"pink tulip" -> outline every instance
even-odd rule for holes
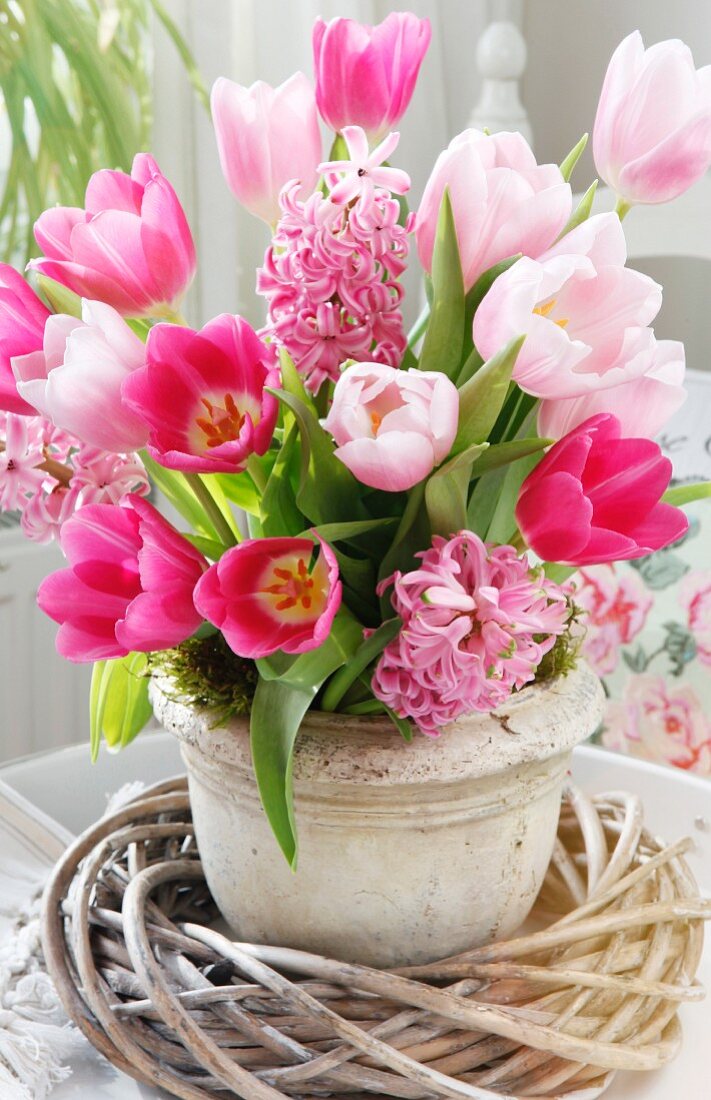
[[[613,388],[596,390],[576,398],[542,401],[538,415],[538,431],[541,436],[559,439],[590,417],[602,413],[612,413],[619,419],[623,436],[654,438],[686,400],[687,393],[684,386],[685,364],[684,346],[681,342],[668,340],[653,341],[645,357],[647,365],[643,373],[627,382]]]
[[[572,208],[572,192],[555,164],[538,165],[525,139],[519,133],[499,133],[489,136],[472,128],[458,135],[438,158],[425,189],[416,220],[416,240],[421,263],[431,273],[435,233],[444,190],[448,188],[453,211],[465,285],[468,291],[482,273],[502,260],[519,253],[535,258],[551,246],[567,222]]]
[[[61,429],[71,433],[83,442],[110,452],[123,453],[136,450],[145,445],[148,434],[146,423],[127,407],[121,399],[121,383],[133,371],[144,365],[146,358],[145,346],[111,305],[85,300],[82,305],[83,320],[60,314],[50,316],[45,326],[43,349],[12,359],[12,365],[19,393],[43,415]]]
[[[192,601],[195,585],[208,565],[203,556],[164,519],[151,504],[136,495],[125,497],[125,507],[106,504],[87,505],[64,523],[59,540],[70,567],[49,575],[40,586],[37,597],[40,608],[60,625],[56,643],[59,654],[73,661],[92,661],[123,656],[132,651],[149,652],[173,647],[191,636],[203,622]]]
[[[159,315],[175,310],[193,278],[196,264],[194,244],[184,212],[173,189],[150,155],[139,154],[134,158],[131,176],[119,171],[101,170],[92,175],[86,190],[85,208],[57,207],[45,211],[35,224],[35,238],[46,255],[30,262],[30,266],[67,287],[80,296],[105,302],[126,316]]]
[[[392,492],[408,489],[422,480],[449,454],[457,431],[460,395],[453,383],[442,372],[406,371],[373,363],[361,363],[346,369],[336,384],[332,405],[324,425],[338,444],[335,454],[363,484]]]
[[[160,324],[150,330],[146,347],[147,365],[124,378],[121,399],[149,428],[148,451],[155,460],[168,468],[198,472],[238,472],[244,469],[250,453],[264,454],[271,444],[279,403],[265,388],[279,385],[279,376],[273,365],[273,354],[244,319],[224,313],[208,323],[198,332],[178,325]]]
[[[296,179],[302,184],[301,197],[305,198],[315,188],[322,149],[316,104],[312,86],[304,73],[297,73],[275,89],[260,80],[248,88],[225,78],[218,78],[212,89],[211,104],[220,161],[224,177],[235,197],[252,213],[273,225],[280,217],[279,196],[285,184]]]
[[[317,647],[328,637],[334,617],[340,605],[342,589],[335,556],[329,545],[319,538],[320,550],[314,564],[315,545],[311,539],[282,537],[248,540],[229,550],[200,579],[194,594],[195,606],[205,618],[221,631],[231,649],[240,656],[257,659],[279,651],[297,655]]]
[[[428,19],[419,19],[412,13],[393,12],[379,25],[369,26],[344,18],[336,18],[327,23],[317,18],[313,32],[313,47],[317,103],[322,117],[330,128],[339,133],[346,126],[361,126],[375,144],[402,118],[410,102],[421,64],[430,42],[431,30]]]
[[[688,521],[681,509],[659,502],[671,478],[671,462],[663,456],[656,443],[645,439],[621,438],[620,423],[614,415],[602,414],[590,418],[554,445],[523,483],[515,512],[520,530],[529,547],[542,559],[573,565],[584,565],[642,557],[679,539],[688,529]]]
[[[690,49],[678,39],[661,42],[646,50],[638,30],[622,41],[613,54],[604,80],[593,131],[593,152],[598,173],[625,204],[666,202],[680,195],[704,174],[711,163],[711,65],[696,71]]]
[[[617,214],[601,214],[589,219],[538,259],[523,258],[496,279],[475,313],[473,331],[476,348],[486,360],[513,338],[526,333],[526,339],[516,361],[513,378],[524,391],[544,398],[569,398],[621,384],[644,373],[648,366],[654,337],[648,326],[661,306],[661,288],[649,277],[624,266],[626,254],[623,232]]]
[[[35,410],[18,392],[11,365],[11,358],[34,352],[42,348],[44,328],[50,313],[19,273],[7,264],[0,264],[0,410],[34,416]]]

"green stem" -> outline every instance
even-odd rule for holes
[[[515,548],[519,553],[523,553],[527,548],[527,546],[520,531],[517,530],[508,543]]]
[[[212,495],[199,474],[185,472],[184,477],[199,502],[203,507],[214,527],[216,532],[226,546],[230,547],[237,544],[237,539],[232,529]]]
[[[252,454],[248,457],[247,466],[247,470],[258,492],[263,495],[266,489],[268,479],[256,455]]]
[[[632,204],[628,203],[619,196],[618,195],[615,210],[621,222],[622,221],[631,208]]]
[[[188,323],[183,313],[178,310],[173,310],[166,306],[161,309],[156,311],[154,315],[158,320],[177,325],[188,327]]]
[[[408,347],[414,347],[426,330],[430,315],[430,306],[426,303],[408,335]]]

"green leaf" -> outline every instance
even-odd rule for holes
[[[285,430],[285,435],[262,497],[260,508],[262,527],[265,536],[295,535],[304,528],[304,518],[296,503],[296,497],[291,479],[291,470],[298,457],[298,427],[293,417],[289,416],[290,424]]]
[[[487,362],[462,386],[459,396],[459,425],[453,448],[454,453],[463,451],[474,443],[480,443],[486,440],[497,419],[506,400],[512,373],[519,351],[526,337],[520,336],[512,340],[500,351]]]
[[[564,159],[560,166],[560,170],[563,177],[567,183],[570,179],[573,171],[580,157],[587,146],[589,134],[585,133]]]
[[[321,702],[321,710],[334,711],[349,688],[364,671],[380,654],[387,644],[396,637],[402,625],[401,619],[393,618],[384,623],[363,641],[348,661],[333,675],[324,692]]]
[[[301,532],[301,537],[309,537],[317,534],[326,541],[330,543],[337,541],[351,541],[361,536],[380,530],[395,529],[399,522],[399,517],[385,517],[373,519],[317,525]]]
[[[302,513],[313,523],[347,522],[364,515],[359,484],[347,468],[334,454],[335,447],[330,437],[321,426],[312,410],[299,398],[288,392],[280,390],[270,390],[293,413],[299,426],[301,438],[301,469],[300,484],[296,497],[297,504]]]
[[[491,445],[474,461],[473,476],[477,478],[489,472],[545,449],[554,443],[554,439],[534,437]]]
[[[550,562],[546,562],[543,567],[546,577],[558,584],[562,584],[577,572],[577,567]]]
[[[213,523],[180,472],[167,469],[156,462],[144,451],[141,457],[152,482],[176,509],[189,523],[196,533],[215,541],[221,541]]]
[[[559,235],[558,241],[579,225],[583,223],[590,216],[597,188],[598,182],[596,179],[582,197],[576,209],[572,214],[568,222]]]
[[[409,491],[405,508],[391,547],[384,556],[378,572],[378,581],[388,578],[396,569],[406,571],[413,566],[416,552],[431,544],[431,532],[426,508],[424,507],[425,483],[421,482]],[[388,594],[384,592],[380,601],[383,618],[389,618],[392,611]]]
[[[186,533],[182,536],[189,542],[201,553],[206,557],[213,561],[218,561],[228,548],[223,543],[216,540],[207,538],[203,536]]]
[[[487,534],[487,539],[494,542],[507,544],[515,532],[516,526],[514,511],[523,481],[539,462],[542,456],[538,451],[513,463],[506,468],[506,472],[493,516]]]
[[[282,348],[279,352],[279,358],[281,374],[282,389],[300,400],[312,413],[316,414],[316,406],[312,395],[307,391],[292,359],[286,350]]]
[[[262,804],[277,842],[292,869],[297,867],[297,840],[293,801],[293,750],[301,722],[316,694],[316,687],[302,692],[284,681],[259,679],[252,704],[250,724],[252,762]]]
[[[90,723],[92,760],[96,760],[102,735],[110,750],[118,751],[130,742],[142,730],[152,713],[148,692],[149,679],[146,675],[147,658],[145,653],[130,653],[125,657],[96,663],[93,670],[90,697]]]
[[[494,515],[507,471],[505,467],[500,467],[485,474],[478,479],[470,493],[467,511],[467,528],[483,539],[487,537],[488,530]],[[475,477],[477,471],[473,471]]]
[[[390,708],[386,704],[382,704],[386,713],[398,730],[405,741],[409,744],[413,739],[413,731],[411,723],[408,719],[401,718]]]
[[[352,657],[362,640],[362,626],[342,609],[335,618],[328,638],[317,648],[296,656],[278,652],[266,658],[260,658],[256,662],[260,675],[266,680],[278,679],[299,690],[309,691],[313,688],[318,689],[325,680]]]
[[[37,275],[37,281],[40,293],[54,313],[59,313],[81,318],[82,312],[82,298],[54,280],[44,275]]]
[[[711,497],[711,481],[706,481],[692,484],[680,485],[669,488],[660,499],[665,503],[680,507],[698,500],[705,499]]]
[[[467,511],[468,489],[474,463],[488,447],[488,443],[484,442],[472,445],[440,467],[428,480],[425,489],[425,501],[432,533],[448,537],[467,526]]]
[[[238,478],[242,475],[224,475],[208,474],[204,473],[198,476],[207,489],[230,531],[238,542],[241,536],[236,520],[229,502],[230,499],[225,491],[223,478]]]
[[[433,297],[430,320],[426,332],[419,360],[419,369],[444,372],[449,378],[455,378],[459,370],[464,334],[464,319],[465,311],[463,278],[455,225],[449,192],[445,189],[440,207],[433,254],[432,270]]]
[[[224,497],[231,501],[244,511],[254,516],[258,516],[260,508],[260,497],[249,474],[244,472],[238,474],[220,473],[205,475],[210,477],[210,485],[218,484]]]

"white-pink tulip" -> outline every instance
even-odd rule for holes
[[[593,131],[593,151],[597,171],[604,181],[617,192],[624,204],[666,202],[680,195],[705,173],[711,163],[711,65],[696,71],[690,49],[680,40],[663,41],[645,50],[640,31],[635,31],[623,40],[613,54],[603,84]]]
[[[280,216],[279,195],[285,184],[293,180],[302,182],[302,198],[314,189],[318,179],[318,166],[323,156],[315,95],[312,85],[303,73],[297,73],[276,89],[259,80],[248,88],[226,78],[219,78],[214,84],[211,95],[211,105],[221,166],[226,182],[239,202],[252,213],[273,225]]]
[[[684,346],[680,341],[665,340],[653,341],[645,357],[647,364],[644,373],[621,385],[592,392],[576,398],[542,401],[538,416],[538,431],[541,436],[559,439],[591,417],[600,413],[613,413],[621,423],[623,437],[655,437],[685,401],[687,394],[684,386],[685,364]]]
[[[336,384],[332,405],[324,425],[338,444],[335,454],[363,484],[387,491],[408,490],[423,479],[449,454],[457,431],[460,395],[453,383],[442,372],[406,371],[374,363],[361,363],[346,369]]]
[[[498,133],[489,136],[475,129],[469,129],[455,137],[438,158],[428,182],[416,218],[416,238],[421,264],[430,273],[438,218],[445,187],[449,190],[466,290],[470,289],[482,273],[502,260],[517,254],[536,257],[552,245],[570,217],[573,194],[555,164],[538,165],[525,139],[519,133]]]
[[[43,349],[23,356],[14,357],[11,362],[18,390],[22,397],[59,428],[71,433],[87,444],[114,453],[132,452],[145,445],[148,433],[145,423],[121,400],[121,385],[128,375],[146,363],[145,346],[115,309],[105,303],[83,300],[82,319],[60,314],[50,316],[45,325]]]
[[[616,214],[601,214],[587,220],[536,260],[524,257],[496,279],[476,312],[473,329],[475,345],[484,359],[490,358],[516,336],[527,335],[515,365],[513,378],[525,392],[544,398],[563,399],[622,384],[645,372],[654,333],[647,327],[661,307],[661,288],[649,277],[624,266],[626,257],[625,237]]]

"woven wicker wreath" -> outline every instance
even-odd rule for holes
[[[588,798],[572,787],[566,793],[555,850],[535,915],[543,930],[473,950],[438,963],[395,971],[378,971],[288,949],[235,943],[211,928],[217,916],[198,862],[185,780],[162,783],[82,835],[57,866],[44,896],[43,939],[47,965],[67,1012],[92,1043],[121,1071],[188,1100],[232,1094],[250,1100],[282,1098],[444,1097],[591,1100],[606,1090],[616,1069],[649,1071],[673,1059],[680,1046],[679,1004],[704,996],[694,977],[702,951],[703,920],[711,917],[711,903],[702,901],[684,858],[690,840],[665,847],[643,828],[640,800],[623,792]]]

